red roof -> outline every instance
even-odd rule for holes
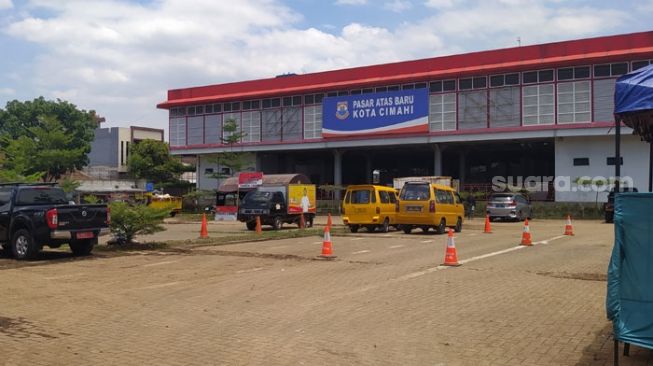
[[[353,88],[358,88],[384,84],[401,83],[514,71],[522,71],[532,69],[649,58],[653,58],[653,31],[645,32],[510,48],[424,59],[289,76],[179,89],[168,90],[168,100],[156,106],[165,109],[176,106],[193,104],[267,97]]]

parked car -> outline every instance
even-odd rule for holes
[[[86,255],[90,254],[100,235],[109,234],[110,212],[105,204],[90,204],[78,205],[70,202],[62,189],[53,185],[43,184],[12,184],[0,184],[0,245],[17,259],[33,259],[44,245],[55,249],[67,242],[74,255]]]
[[[304,223],[306,227],[312,227],[316,211],[315,199],[316,195],[316,186],[311,184],[288,184],[286,185],[265,185],[257,187],[254,191],[248,192],[243,199],[238,210],[237,219],[245,223],[248,230],[255,230],[256,226],[256,217],[259,217],[262,225],[271,225],[275,231],[282,228],[283,223],[296,224],[300,225],[300,221],[302,216],[304,217]]]
[[[499,219],[508,219],[522,221],[525,219],[533,219],[532,207],[528,199],[524,195],[517,193],[493,193],[488,199],[486,210],[487,215],[489,215],[490,220]]]
[[[456,232],[460,232],[462,228],[464,213],[464,205],[458,193],[452,188],[448,186],[437,184],[433,184],[426,182],[406,182],[403,187],[400,194],[397,215],[397,222],[402,230],[407,234],[411,232],[413,228],[420,228],[427,233],[432,227],[440,234],[445,232],[447,227],[453,227]]]
[[[615,195],[614,188],[609,192],[607,202],[603,204],[604,217],[606,223],[612,223],[614,219],[614,197]],[[619,191],[622,192],[638,192],[637,188],[631,187],[621,187]]]
[[[342,218],[344,225],[348,226],[351,232],[356,233],[360,227],[364,227],[370,232],[374,232],[377,228],[384,232],[388,232],[391,226],[396,226],[396,192],[394,188],[390,187],[371,185],[354,185],[348,187],[342,203]]]

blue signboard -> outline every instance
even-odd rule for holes
[[[404,133],[413,133],[428,132],[428,89],[418,89],[333,97],[323,98],[323,123],[322,136],[326,138],[333,137],[341,137],[355,135],[382,135]]]

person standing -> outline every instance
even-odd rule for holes
[[[468,219],[472,219],[474,215],[476,202],[473,192],[469,192],[469,193],[466,199],[466,204],[468,209],[467,211],[468,215]]]

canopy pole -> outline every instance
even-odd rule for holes
[[[650,142],[649,143],[649,179],[648,190],[649,192],[653,192],[653,141],[652,141]]]
[[[621,165],[620,150],[621,120],[615,115],[615,183],[614,192],[620,192],[620,183]]]

